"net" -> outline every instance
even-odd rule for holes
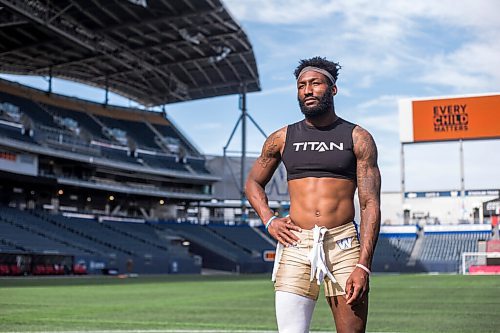
[[[462,255],[462,263],[461,267],[463,275],[474,274],[500,274],[500,265],[495,265],[494,262],[500,260],[500,252],[463,252]]]

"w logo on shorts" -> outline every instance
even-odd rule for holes
[[[336,242],[341,250],[343,250],[350,249],[352,246],[352,241],[353,237],[349,237],[336,241]]]

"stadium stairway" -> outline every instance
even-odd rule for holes
[[[417,264],[418,260],[420,257],[423,249],[424,243],[424,233],[422,229],[420,229],[417,233],[417,237],[408,261],[407,266],[410,267],[415,267]]]
[[[253,228],[247,225],[228,226],[215,224],[209,224],[207,227],[223,238],[237,246],[241,247],[252,253],[252,256],[257,257],[262,257],[264,251],[273,251],[276,247],[271,240],[271,242],[265,239]]]
[[[416,268],[407,266],[409,258],[416,240],[416,235],[408,236],[403,236],[387,235],[381,234],[378,240],[373,259],[372,270],[376,272],[413,272]]]

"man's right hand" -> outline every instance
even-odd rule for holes
[[[289,246],[296,245],[299,240],[299,238],[291,231],[294,230],[301,233],[302,229],[293,223],[289,216],[282,218],[275,218],[268,227],[268,231],[270,235],[283,245],[287,247]]]

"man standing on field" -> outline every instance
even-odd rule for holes
[[[305,118],[298,122],[284,127],[271,134],[265,142],[261,154],[250,171],[246,184],[246,195],[252,206],[265,224],[268,231],[278,242],[273,278],[276,294],[276,316],[280,333],[308,333],[314,307],[319,294],[320,284],[324,282],[326,298],[334,317],[337,332],[364,332],[366,328],[370,269],[380,227],[380,175],[377,163],[377,149],[372,136],[364,129],[337,116],[334,108],[333,97],[337,92],[338,64],[319,57],[302,60],[295,71],[299,106]],[[265,187],[281,161],[285,162],[290,198],[290,215],[286,217],[276,217],[268,204]],[[353,220],[355,215],[354,197],[357,187],[361,210],[360,233]]]

